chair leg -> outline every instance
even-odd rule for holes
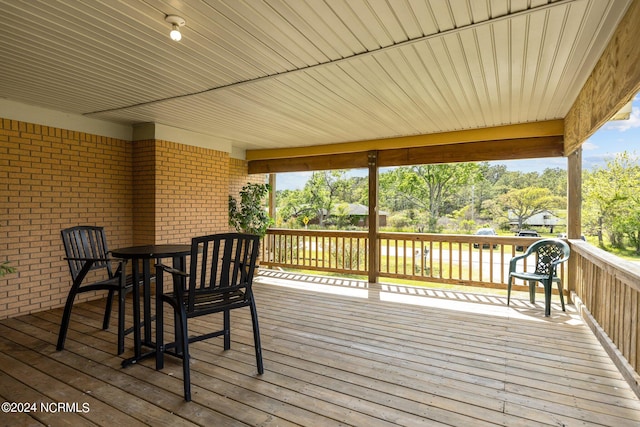
[[[124,352],[125,322],[125,308],[126,290],[122,287],[118,293],[118,327],[117,335],[118,337],[117,352],[118,356]],[[109,291],[110,293],[113,291]]]
[[[533,304],[535,304],[536,288],[537,282],[535,281],[529,281],[529,285],[530,301]]]
[[[164,366],[164,342],[163,305],[163,300],[162,296],[158,295],[156,297],[156,336],[155,343],[156,347],[155,351],[156,363],[156,370],[161,370]],[[162,281],[161,276],[158,280]],[[156,290],[159,291],[160,287]]]
[[[562,310],[565,311],[565,306],[563,292],[562,283],[559,279],[557,282],[558,292],[559,290],[559,292]]]
[[[183,373],[184,395],[185,401],[190,402],[191,400],[190,367],[189,342],[186,313],[182,309],[178,317],[180,325],[181,343],[182,347],[181,351],[183,360]]]
[[[256,356],[256,360],[258,372],[261,376],[264,372],[261,346],[260,337],[258,319],[257,310],[253,299],[250,306],[251,311],[252,321],[253,324],[254,342]]]
[[[180,316],[180,312],[174,307],[174,326],[175,348],[176,354],[181,355],[183,346],[183,339],[185,335],[182,333]]]
[[[552,283],[547,280],[546,279],[543,283],[544,287],[545,299],[545,317],[549,317],[550,315],[551,299],[551,291]]]
[[[74,300],[77,293],[73,288],[69,294],[66,301],[62,319],[61,322],[58,340],[56,349],[59,351],[63,350],[65,342],[70,319],[71,312],[73,305]]]
[[[229,350],[231,346],[230,329],[230,310],[226,310],[223,312],[224,334],[224,350]]]
[[[510,303],[510,297],[512,286],[512,279],[513,279],[511,275],[510,274],[508,281],[508,297],[507,304],[509,307]]]
[[[112,289],[110,289],[108,293],[107,299],[106,302],[104,318],[103,323],[103,329],[106,330],[109,328],[110,318],[113,302],[114,292],[116,292]]]

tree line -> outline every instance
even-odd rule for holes
[[[540,172],[508,171],[506,164],[470,163],[421,165],[385,169],[381,170],[379,182],[379,208],[387,213],[387,228],[396,231],[469,233],[484,225],[509,230],[509,223],[516,222],[516,228],[523,228],[526,220],[537,214],[548,211],[561,218],[566,216],[567,172],[561,168],[548,168]],[[583,225],[588,233],[599,236],[599,241],[604,245],[604,236],[613,245],[631,244],[640,254],[640,173],[636,157],[623,152],[602,168],[583,172]],[[368,205],[368,181],[366,177],[351,176],[346,170],[315,171],[302,189],[276,191],[277,210],[276,227],[300,228],[310,224],[319,228],[349,228],[354,226],[348,219],[348,204]]]
[[[640,165],[639,158],[634,154],[624,152],[619,154],[613,159],[607,162],[606,167],[598,168],[585,173],[583,179],[583,228],[591,235],[597,236],[599,245],[604,246],[606,236],[610,245],[616,248],[622,249],[628,245],[632,247],[636,254],[640,254]]]

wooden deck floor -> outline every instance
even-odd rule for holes
[[[248,310],[233,314],[232,350],[223,353],[220,338],[192,345],[193,403],[183,402],[180,361],[168,357],[163,371],[155,371],[151,360],[124,369],[120,367],[121,357],[115,356],[116,339],[113,331],[100,331],[101,302],[78,304],[74,309],[66,350],[54,351],[61,309],[0,321],[0,400],[37,404],[32,413],[0,413],[0,426],[63,425],[98,425],[113,426],[162,425],[359,426],[424,425],[481,426],[591,426],[636,426],[640,424],[640,403],[571,305],[565,314],[554,304],[551,318],[544,318],[542,303],[534,307],[525,300],[515,300],[508,309],[503,297],[380,285],[372,286],[359,282],[273,273],[261,276],[255,288],[259,312],[266,373],[258,377],[256,372]],[[189,327],[202,330],[206,323],[197,319]],[[77,411],[68,412],[56,405],[60,402]]]

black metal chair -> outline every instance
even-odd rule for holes
[[[540,282],[543,284],[545,296],[545,316],[550,316],[551,295],[553,282],[556,282],[561,302],[562,310],[565,311],[564,299],[561,278],[556,275],[557,266],[569,259],[570,253],[570,249],[568,245],[565,241],[558,239],[542,239],[531,245],[524,254],[512,258],[510,262],[508,284],[508,305],[509,305],[513,278],[518,278],[529,282],[530,300],[531,304],[535,302],[535,293],[536,283]],[[526,258],[535,254],[535,271],[531,272],[523,271],[516,271],[518,261]]]
[[[75,298],[78,294],[106,289],[108,292],[103,323],[103,329],[108,329],[112,307],[114,295],[118,293],[118,354],[124,353],[124,336],[133,330],[125,330],[125,299],[127,292],[132,289],[132,280],[125,275],[126,260],[114,260],[109,257],[107,242],[103,227],[91,226],[76,226],[61,231],[63,243],[71,275],[73,282],[67,298],[61,323],[57,345],[57,350],[62,351],[64,347],[72,309]],[[86,277],[91,273],[91,281]],[[112,264],[117,264],[115,271]]]
[[[191,392],[189,362],[189,344],[195,342],[219,336],[224,336],[224,350],[230,349],[231,340],[230,331],[230,310],[249,306],[251,312],[257,368],[260,375],[264,373],[256,306],[252,290],[252,284],[260,240],[258,236],[238,233],[225,233],[192,238],[189,274],[161,264],[156,265],[157,289],[163,289],[163,272],[171,273],[173,278],[173,291],[162,295],[156,311],[156,369],[162,369],[164,365],[164,352],[183,359],[184,397],[186,401],[191,401]],[[211,314],[223,312],[223,329],[197,336],[189,337],[187,319]],[[162,302],[167,302],[173,307],[176,320],[175,331],[175,342],[163,345],[163,327]]]

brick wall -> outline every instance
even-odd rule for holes
[[[155,140],[148,141],[137,141],[132,143],[133,147],[133,159],[135,159],[134,167],[132,176],[133,184],[133,206],[135,214],[133,220],[133,231],[134,229],[133,242],[134,245],[143,245],[155,243],[155,231],[156,217],[155,202],[156,182],[155,178],[156,172],[156,159]]]
[[[135,143],[28,123],[0,119],[0,262],[8,259],[19,272],[0,278],[0,319],[63,306],[71,282],[60,237],[60,229],[80,224],[101,225],[105,227],[110,248],[149,243],[188,243],[191,237],[200,234],[227,231],[227,202],[229,191],[238,191],[247,181],[264,182],[264,175],[247,177],[246,162],[229,158],[228,153],[163,141],[140,141]],[[83,294],[80,300],[103,296]]]
[[[8,260],[19,272],[0,278],[0,319],[52,308],[63,305],[70,283],[68,268],[63,259],[64,253],[60,236],[60,229],[79,224],[100,225],[105,227],[110,247],[132,245],[132,156],[131,145],[124,141],[27,123],[0,119],[0,260]],[[84,294],[81,298],[86,299],[92,295]]]
[[[156,234],[155,243],[190,243],[191,237],[227,231],[228,227],[229,154],[198,147],[181,145],[172,142],[156,141]]]
[[[229,194],[238,199],[241,188],[248,183],[268,183],[268,175],[262,174],[247,175],[248,161],[232,158],[231,157],[229,167]]]

